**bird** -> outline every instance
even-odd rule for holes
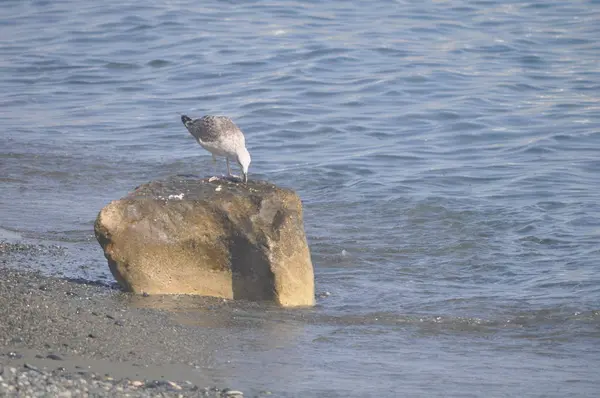
[[[232,176],[229,161],[236,161],[240,166],[243,175],[242,180],[246,184],[248,180],[248,170],[251,160],[250,155],[245,145],[245,139],[244,135],[237,125],[228,117],[224,116],[219,116],[207,115],[194,120],[185,115],[181,115],[181,120],[189,132],[197,141],[201,146],[212,154],[213,161],[215,164],[215,171],[217,171],[216,156],[226,157],[228,176]]]

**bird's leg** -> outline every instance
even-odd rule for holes
[[[230,168],[229,159],[230,158],[226,157],[226,161],[227,165],[228,176],[232,176]]]
[[[212,158],[215,170],[215,176],[219,176],[218,175],[217,160],[215,155],[213,154],[212,153]]]

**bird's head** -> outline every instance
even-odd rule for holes
[[[237,155],[237,161],[241,167],[242,169],[243,177],[243,181],[247,183],[248,177],[248,169],[251,162],[251,158],[249,153],[246,148],[243,148]]]

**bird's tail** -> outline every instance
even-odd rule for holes
[[[192,119],[185,115],[182,115],[181,118],[182,123],[187,126],[187,124],[192,122]]]

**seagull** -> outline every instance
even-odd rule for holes
[[[217,167],[216,162],[216,156],[226,157],[228,176],[236,177],[231,174],[229,160],[235,161],[240,165],[243,175],[242,179],[246,184],[248,180],[248,168],[251,162],[251,158],[249,153],[245,146],[245,138],[243,133],[238,127],[229,117],[223,116],[216,116],[206,115],[199,119],[194,120],[184,114],[181,117],[182,122],[190,133],[204,149],[211,152],[216,171]]]

